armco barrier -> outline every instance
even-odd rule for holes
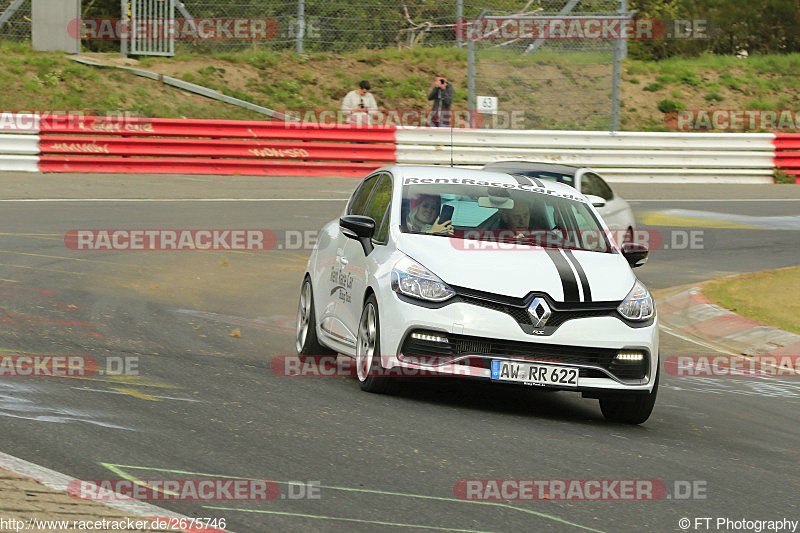
[[[774,166],[778,170],[795,177],[795,183],[800,184],[800,134],[777,134],[774,140],[775,156]]]
[[[37,172],[38,168],[39,141],[38,128],[31,115],[16,115],[12,116],[3,116],[4,120],[0,120],[0,171]]]
[[[450,149],[451,131],[442,129],[397,129],[397,159],[399,163],[424,164],[434,163],[447,164],[452,160],[455,165],[479,166],[492,161],[529,160],[593,167],[611,182],[628,182],[769,183],[773,181],[774,157],[773,134],[624,132],[595,132],[488,130],[456,130],[452,132],[452,155]]]
[[[86,117],[42,120],[39,169],[44,172],[76,172],[271,175],[362,177],[371,170],[396,160],[394,127],[357,128],[347,125],[326,125],[271,121],[244,121]]]
[[[245,121],[84,117],[20,117],[26,120],[0,122],[0,170],[55,172],[162,173],[335,176],[360,177],[375,168],[390,163],[457,165],[475,168],[499,160],[532,160],[594,167],[612,182],[771,183],[775,168],[800,177],[800,135],[719,133],[599,132],[541,131],[375,127],[359,128],[350,126],[266,121]],[[26,126],[14,130],[15,122]]]

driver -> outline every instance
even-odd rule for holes
[[[427,194],[417,194],[410,201],[410,209],[406,225],[408,230],[414,232],[444,234],[453,235],[454,229],[450,220],[441,223],[438,216],[441,206],[441,198],[439,195]]]
[[[524,237],[530,232],[531,226],[531,207],[528,202],[520,199],[515,199],[513,209],[505,209],[501,210],[502,228],[514,231],[516,239]]]

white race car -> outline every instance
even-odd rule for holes
[[[301,357],[337,353],[353,357],[362,390],[384,393],[397,383],[396,370],[447,376],[470,376],[492,381],[580,392],[586,397],[599,399],[602,412],[608,420],[640,424],[649,418],[655,402],[659,377],[658,326],[653,298],[630,269],[646,262],[648,250],[640,244],[626,243],[619,247],[587,198],[567,185],[496,172],[437,167],[388,166],[366,177],[354,192],[340,219],[329,222],[322,230],[308,262],[301,290],[295,344]]]
[[[593,169],[559,164],[521,161],[504,161],[490,163],[484,166],[483,170],[516,174],[548,181],[557,181],[571,186],[588,197],[592,196],[593,204],[609,228],[621,234],[623,242],[633,242],[636,225],[635,217],[629,204],[609,186],[607,182]]]

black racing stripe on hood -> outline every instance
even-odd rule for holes
[[[529,179],[533,181],[535,185],[541,188],[544,188],[544,184],[537,178],[531,176],[527,176]]]
[[[584,302],[591,302],[592,300],[591,291],[588,278],[582,266],[571,250],[565,249],[564,251],[568,259],[573,265],[578,274],[582,287],[584,299]]]
[[[565,302],[580,302],[578,284],[575,275],[570,265],[559,250],[545,249],[546,252],[557,268],[562,284]]]
[[[524,186],[531,185],[531,184],[530,180],[526,177],[522,175],[518,174],[511,174],[512,177],[517,181],[518,185]]]

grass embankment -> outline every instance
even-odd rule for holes
[[[784,330],[800,334],[800,267],[789,268],[751,273],[713,282],[704,286],[703,293],[715,303],[736,313]]]
[[[299,57],[291,52],[253,50],[205,55],[180,54],[173,58],[143,58],[133,65],[192,82],[276,110],[305,110],[338,109],[343,96],[362,79],[369,79],[381,109],[428,109],[426,95],[433,77],[443,70],[457,89],[454,108],[467,108],[466,51],[453,48],[423,48],[411,50],[362,50],[339,54],[313,53]],[[652,62],[628,60],[625,64],[622,86],[624,130],[666,130],[663,111],[675,109],[775,109],[800,108],[800,54],[777,56],[756,56],[745,59],[715,56]],[[34,52],[27,45],[0,43],[0,79],[4,80],[0,101],[1,109],[88,109],[100,112],[125,109],[141,116],[255,119],[263,115],[194,95],[118,70],[89,67],[67,60],[62,54]],[[526,125],[545,128],[604,128],[610,106],[610,66],[606,55],[537,53],[528,55],[508,54],[501,51],[481,52],[477,67],[477,94],[499,94],[501,109],[526,110]]]
[[[766,110],[800,109],[800,79],[796,76],[800,67],[800,54],[776,55],[754,56],[747,58],[705,55],[697,58],[674,58],[657,62],[643,61],[630,61],[625,64],[623,79],[623,127],[629,130],[653,130],[666,129],[664,122],[664,112],[683,109]]]

